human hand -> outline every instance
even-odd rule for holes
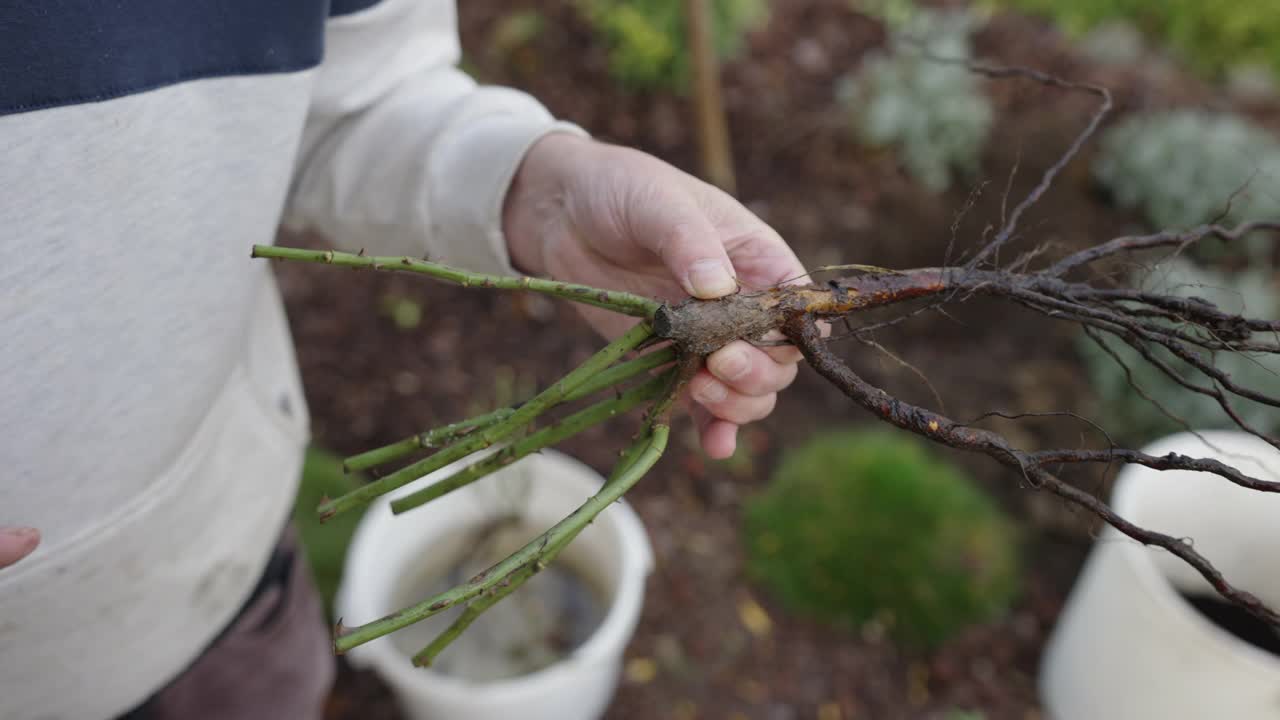
[[[748,288],[765,288],[798,279],[806,273],[795,255],[777,233],[725,192],[642,152],[566,134],[551,134],[539,140],[528,152],[507,195],[503,224],[513,262],[523,272],[673,301],[688,296],[708,299],[734,293],[740,284]],[[792,347],[759,348],[738,340],[713,353],[689,387],[695,404],[691,408],[704,450],[713,458],[727,458],[735,451],[738,426],[767,417],[775,405],[777,393],[795,380],[800,353]],[[583,307],[587,320],[606,337],[616,337],[635,321],[600,309]]]
[[[0,527],[0,569],[3,569],[21,560],[34,551],[40,541],[40,534],[37,529],[25,527]]]

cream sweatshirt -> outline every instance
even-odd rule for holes
[[[549,131],[583,132],[554,119],[531,97],[509,89],[478,86],[455,66],[460,54],[453,1],[443,0],[139,0],[0,3],[0,455],[0,525],[32,525],[44,532],[37,552],[0,573],[0,719],[9,720],[108,719],[134,706],[179,673],[231,618],[257,579],[292,505],[308,419],[282,308],[266,262],[249,258],[251,244],[270,243],[279,224],[317,227],[345,248],[422,255],[480,271],[510,272],[500,221],[504,193],[527,147]]]

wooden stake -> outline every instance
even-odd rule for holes
[[[718,55],[715,50],[711,0],[685,0],[689,58],[694,80],[694,99],[702,175],[705,179],[731,194],[736,194],[736,180],[722,92]]]

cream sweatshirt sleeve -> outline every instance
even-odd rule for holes
[[[284,224],[291,229],[314,228],[340,246],[380,254],[411,254],[478,271],[512,274],[501,223],[504,196],[526,150],[548,132],[585,133],[579,126],[556,121],[544,107],[528,94],[508,88],[480,86],[456,66],[461,56],[454,0],[384,0],[367,10],[328,21],[324,59],[317,72],[312,103],[306,116],[297,169],[285,210]]]

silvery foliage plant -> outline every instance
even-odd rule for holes
[[[1190,393],[1144,360],[1134,349],[1116,340],[1106,344],[1130,369],[1133,384],[1166,409],[1167,415],[1132,388],[1127,373],[1090,340],[1082,336],[1080,343],[1097,396],[1103,399],[1107,427],[1122,428],[1130,439],[1151,440],[1166,433],[1185,429],[1178,417],[1194,430],[1233,428],[1233,423],[1216,400],[1203,394]],[[1275,317],[1280,311],[1280,278],[1269,264],[1255,264],[1235,274],[1203,267],[1183,256],[1175,256],[1138,273],[1133,287],[1185,297],[1197,297],[1213,303],[1227,313],[1243,313],[1252,317]],[[1272,393],[1280,384],[1280,356],[1242,353],[1220,352],[1214,358],[1214,365],[1241,385]],[[1265,434],[1280,431],[1280,414],[1274,407],[1234,397],[1232,407],[1248,425]],[[1203,379],[1194,379],[1188,367],[1168,353],[1152,344],[1153,352],[1171,366],[1185,369],[1184,377],[1203,386]]]
[[[842,80],[838,92],[843,104],[853,112],[855,128],[861,141],[876,147],[894,147],[908,172],[932,192],[943,192],[951,186],[955,171],[975,172],[995,114],[978,78],[958,63],[938,60],[961,61],[971,59],[970,35],[976,24],[974,16],[960,12],[918,11],[892,24],[889,47],[868,57],[857,73]]]
[[[1182,110],[1133,116],[1108,130],[1101,138],[1099,154],[1093,167],[1094,175],[1122,208],[1141,210],[1154,229],[1187,228],[1217,219],[1226,224],[1280,218],[1280,139],[1236,116],[1199,110]],[[1246,244],[1251,258],[1260,261],[1270,248],[1267,237],[1253,236]]]

